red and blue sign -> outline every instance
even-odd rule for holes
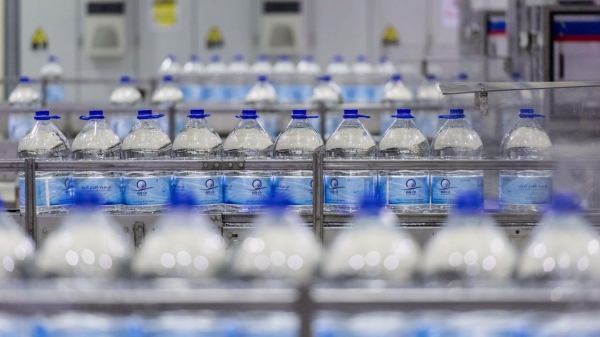
[[[553,25],[553,40],[556,42],[600,42],[600,21],[555,21]]]

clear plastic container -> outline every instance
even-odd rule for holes
[[[310,101],[313,94],[313,89],[315,86],[317,78],[321,72],[321,68],[314,60],[313,55],[306,55],[297,65],[296,70],[297,74],[296,102],[307,103]]]
[[[438,107],[440,104],[441,98],[441,93],[439,90],[439,80],[434,74],[428,74],[422,84],[418,87],[416,96],[417,102],[421,108],[416,112],[416,123],[429,140],[434,137],[439,127],[438,122],[437,113],[438,109],[432,110],[431,107]]]
[[[256,61],[252,66],[251,68],[251,72],[256,75],[262,75],[266,76],[271,74],[273,70],[273,68],[270,62],[268,57],[265,55],[259,55]]]
[[[198,55],[192,54],[188,62],[186,62],[183,68],[182,76],[183,80],[182,81],[181,90],[183,95],[184,101],[189,102],[197,102],[202,100],[203,96],[203,88],[202,83],[204,72],[204,67],[200,61]]]
[[[333,58],[331,63],[327,66],[326,71],[339,86],[341,90],[341,94],[344,102],[354,102],[354,88],[351,84],[352,81],[351,70],[349,65],[345,63],[343,58],[340,54],[333,57]]]
[[[132,111],[142,103],[142,94],[135,85],[135,80],[128,76],[122,76],[120,80],[120,86],[115,89],[111,94],[109,99],[111,104],[112,105],[119,110],[123,110],[122,112],[118,112],[109,117],[109,123],[110,127],[120,138],[124,138],[134,126],[137,121],[136,114]]]
[[[225,210],[231,212],[254,212],[264,209],[266,198],[272,194],[271,177],[272,171],[240,170],[238,171],[224,171],[224,202]],[[257,121],[258,116],[255,110],[243,110],[241,115],[236,117],[242,119],[226,139],[223,145],[223,159],[267,159],[271,157],[273,146],[273,141]]]
[[[221,59],[219,55],[212,55],[210,63],[205,67],[206,79],[206,84],[204,100],[210,102],[227,102],[230,98],[230,91],[227,82],[227,77],[228,67]]]
[[[87,121],[84,127],[74,140],[72,146],[72,151],[71,156],[73,160],[119,160],[121,157],[121,142],[119,138],[110,128],[104,117],[102,110],[91,110],[88,116],[81,116],[80,119]],[[85,171],[73,171],[72,186],[75,199],[83,197],[93,193],[98,199],[98,205],[103,211],[112,212],[116,212],[120,211],[123,203],[122,188],[122,172]]]
[[[275,87],[270,82],[268,77],[263,75],[258,75],[256,83],[247,94],[245,102],[254,108],[259,111],[269,111],[274,103],[277,102],[277,95]],[[270,137],[274,138],[277,136],[279,128],[279,116],[277,113],[269,112],[261,113],[261,120],[259,123],[264,129]]]
[[[275,84],[278,102],[286,103],[291,103],[296,102],[297,95],[296,92],[296,67],[288,55],[281,55],[273,68],[273,73],[272,77]]]
[[[171,54],[166,57],[161,64],[158,73],[161,77],[167,75],[172,76],[175,78],[181,75],[182,71],[182,70],[181,66],[177,60],[176,56]]]
[[[398,170],[396,171],[379,171],[379,196],[385,205],[396,212],[409,213],[420,213],[429,209],[430,199],[429,172],[425,170]],[[391,116],[396,120],[384,134],[379,145],[379,158],[392,160],[413,159],[424,159],[429,157],[430,148],[427,139],[415,125],[410,109],[398,109],[395,115]]]
[[[8,98],[11,108],[20,109],[33,109],[38,108],[41,104],[41,97],[40,92],[36,84],[27,77],[23,76],[19,78],[19,83],[11,93]],[[8,119],[8,137],[11,139],[19,139],[24,136],[34,123],[33,119],[34,113],[14,112],[16,113],[10,113]]]
[[[222,144],[220,136],[206,123],[205,118],[210,116],[202,110],[191,110],[188,116],[189,120],[184,130],[178,134],[173,143],[173,158],[184,160],[218,160],[222,158]],[[173,193],[175,197],[181,197],[189,193],[194,199],[194,207],[201,212],[210,213],[221,213],[223,200],[223,188],[222,173],[219,171],[204,171],[200,170],[196,171],[189,170],[187,171],[178,171],[174,172],[173,181]]]
[[[336,213],[340,212],[345,213],[359,210],[362,199],[376,194],[377,182],[377,170],[330,170],[324,172],[324,195],[325,202],[324,211]],[[375,159],[378,155],[378,147],[372,136],[358,118],[370,118],[369,116],[359,115],[358,110],[345,110],[342,122],[327,141],[325,157],[329,159]]]
[[[381,100],[384,105],[390,107],[389,113],[383,113],[380,117],[380,131],[382,136],[394,121],[394,119],[391,115],[395,114],[395,108],[401,108],[414,101],[414,96],[410,89],[405,86],[402,80],[402,76],[399,74],[392,74],[389,80],[382,89]]]
[[[131,171],[123,173],[123,211],[130,213],[153,213],[167,209],[171,194],[171,171]],[[138,121],[122,142],[122,160],[158,160],[171,158],[172,145],[168,136],[159,126],[156,120],[164,116],[163,114],[153,115],[151,110],[139,110],[138,115]]]
[[[65,90],[64,86],[60,84],[60,80],[64,73],[64,69],[63,68],[58,61],[58,58],[54,55],[50,55],[48,58],[48,62],[41,68],[40,73],[42,78],[48,81],[46,85],[45,94],[46,103],[64,102],[66,97]]]
[[[169,75],[165,75],[161,84],[157,87],[152,96],[152,103],[158,107],[164,109],[168,109],[175,106],[179,103],[183,102],[184,98],[183,93],[175,81],[174,77]],[[185,117],[180,115],[175,115],[175,134],[179,133],[183,128],[185,124]],[[169,132],[169,119],[161,119],[159,123],[164,132]]]
[[[352,102],[372,102],[376,101],[377,90],[375,84],[375,75],[373,67],[370,63],[368,63],[365,56],[359,55],[351,68],[351,72],[353,76],[353,96],[347,101]]]
[[[323,145],[323,140],[309,122],[309,118],[317,118],[317,116],[307,116],[307,110],[293,110],[292,115],[292,120],[285,129],[279,136],[275,142],[274,149],[274,159],[299,160],[312,160],[314,151],[319,147]],[[289,208],[297,212],[311,214],[313,209],[313,172],[306,170],[293,171],[287,170],[274,172],[273,187],[275,195],[289,200],[290,204]]]
[[[34,262],[35,244],[22,228],[5,209],[3,204],[0,200],[0,258],[3,266],[0,270],[0,280],[4,281],[23,278],[30,270]],[[2,319],[0,319],[0,335],[2,335],[2,329],[3,325]]]
[[[233,62],[229,64],[228,68],[230,92],[230,101],[235,102],[244,102],[247,94],[251,90],[253,77],[250,71],[250,66],[244,60],[244,56],[240,54],[235,56]]]
[[[482,158],[483,150],[483,145],[480,136],[472,129],[470,124],[465,120],[465,116],[462,109],[450,109],[450,115],[441,115],[440,118],[447,120],[433,140],[431,147],[431,155],[433,159],[461,159],[476,160]],[[447,212],[454,201],[455,197],[463,193],[476,193],[483,197],[483,171],[479,170],[431,170],[431,209],[435,212]]]
[[[503,211],[520,213],[527,212],[538,212],[544,210],[551,201],[552,187],[552,171],[548,170],[501,170],[499,182],[499,198],[500,206]],[[544,117],[543,115],[535,114],[533,109],[521,109],[519,115],[520,119],[514,127],[504,136],[500,148],[500,157],[507,159],[542,160],[551,158],[551,141],[547,134],[535,120],[536,117]]]
[[[68,160],[70,156],[70,147],[66,138],[63,134],[51,121],[53,119],[59,119],[59,116],[51,116],[48,110],[36,111],[34,118],[35,122],[24,137],[20,141],[18,147],[18,159],[34,158],[39,161],[61,161]],[[72,203],[71,173],[63,171],[58,172],[44,171],[36,172],[36,189],[35,193],[36,205],[36,211],[38,214],[47,213],[67,213]],[[25,176],[24,172],[19,172],[19,197],[21,214],[25,214]]]

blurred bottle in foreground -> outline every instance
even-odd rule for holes
[[[22,228],[6,210],[2,201],[0,201],[0,258],[3,262],[3,268],[0,268],[0,280],[4,281],[16,279],[21,279],[30,272],[34,262],[35,244]],[[3,321],[0,326],[4,326]]]
[[[36,86],[28,77],[23,76],[19,78],[19,82],[9,96],[8,100],[12,109],[23,110],[31,110],[30,113],[23,111],[10,113],[8,119],[8,137],[11,139],[19,139],[23,137],[34,123],[33,118],[33,110],[39,107],[41,102],[41,98],[39,89]]]
[[[142,94],[134,85],[135,81],[130,76],[122,76],[120,80],[120,86],[115,89],[111,94],[109,99],[111,104],[118,110],[123,110],[112,115],[109,119],[110,128],[121,138],[124,138],[135,124],[137,120],[136,114],[133,110],[141,105],[142,99]]]
[[[542,211],[551,202],[552,184],[552,171],[548,170],[500,170],[499,197],[501,210],[509,212],[535,212]],[[521,109],[519,115],[520,119],[510,132],[505,135],[500,146],[500,156],[505,159],[522,160],[539,160],[550,159],[551,143],[550,139],[545,131],[534,119],[545,116],[539,114],[535,114],[533,109]]]

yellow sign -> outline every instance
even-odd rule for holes
[[[206,42],[207,48],[215,48],[222,47],[224,43],[223,35],[222,34],[220,30],[217,26],[212,26],[209,30],[207,35],[206,38]]]
[[[177,22],[177,5],[176,0],[154,0],[153,11],[153,15],[154,23],[161,26],[174,26]]]
[[[31,40],[31,47],[33,50],[42,49],[47,49],[48,45],[48,37],[42,27],[38,27],[34,32],[32,35]]]
[[[387,25],[383,33],[382,40],[382,44],[385,46],[395,45],[399,45],[399,35],[396,29],[393,25]]]

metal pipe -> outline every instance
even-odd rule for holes
[[[323,216],[324,200],[323,172],[324,150],[324,146],[317,148],[313,154],[313,229],[317,241],[322,245],[324,236]]]
[[[34,158],[26,158],[25,161],[25,178],[25,215],[26,227],[29,234],[35,242],[37,241],[36,234],[37,222],[36,215],[36,164]]]
[[[176,129],[175,131],[176,123],[176,109],[175,104],[171,104],[168,109],[167,114],[168,112],[167,118],[168,116],[169,128],[169,136],[172,142],[173,140],[174,142],[176,135]]]

